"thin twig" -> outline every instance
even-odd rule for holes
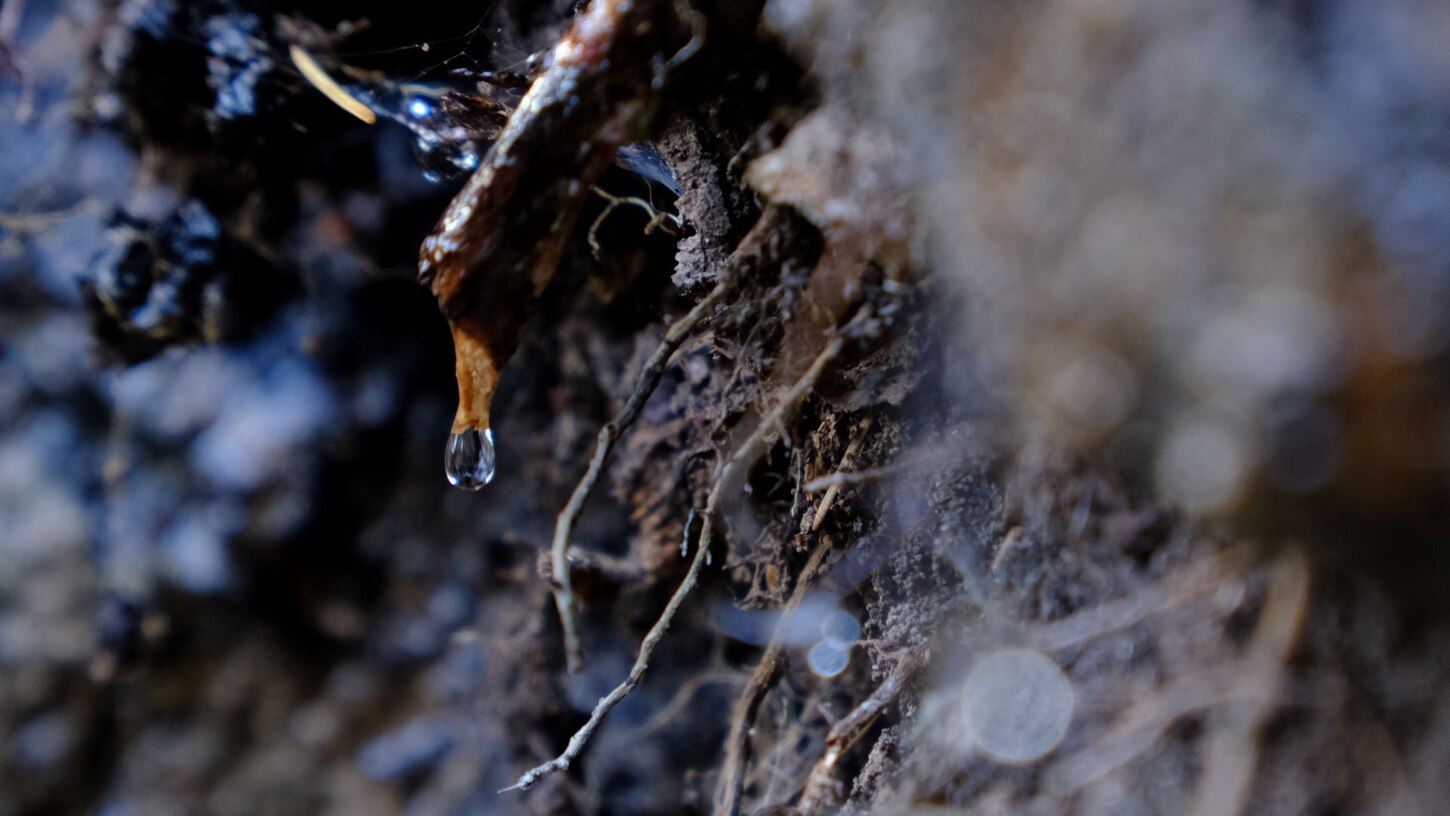
[[[41,212],[0,212],[0,229],[18,234],[28,234],[42,232],[51,228],[69,218],[90,212],[101,213],[106,210],[106,205],[97,199],[85,199],[77,204],[57,210]]]
[[[841,470],[812,479],[803,485],[802,490],[808,494],[830,489],[838,485],[847,485],[873,480],[906,472],[913,472],[929,468],[972,461],[987,450],[980,435],[967,429],[961,437],[907,451],[893,463],[856,471]]]
[[[596,261],[601,259],[602,248],[596,235],[605,220],[616,208],[627,205],[636,206],[651,217],[644,229],[646,236],[661,226],[668,234],[676,235],[682,223],[678,215],[661,210],[645,199],[635,196],[616,196],[595,185],[593,192],[606,200],[607,204],[591,224],[587,234],[587,241],[591,248],[591,253]]]
[[[551,548],[552,569],[550,581],[561,624],[569,672],[582,671],[585,658],[579,634],[570,574],[569,542],[578,517],[597,482],[620,435],[635,421],[645,402],[657,386],[673,354],[701,322],[730,291],[739,277],[737,265],[718,285],[687,314],[671,326],[663,340],[641,372],[632,393],[617,416],[600,429],[593,458],[558,518]]]
[[[810,713],[826,719],[821,698],[823,689],[820,685],[811,689],[800,703],[800,715],[792,717],[792,704],[788,699],[777,698],[779,713],[775,727],[774,742],[769,757],[753,764],[742,782],[742,789],[765,790],[760,801],[775,802],[777,790],[785,783],[795,789],[808,772],[809,758],[824,749],[825,734],[821,733]]]
[[[668,629],[685,597],[692,591],[709,556],[719,502],[727,489],[774,441],[775,429],[781,417],[789,413],[814,386],[827,365],[838,355],[843,345],[842,336],[832,337],[808,370],[782,397],[769,416],[764,418],[724,465],[708,497],[702,517],[700,540],[687,572],[657,620],[641,643],[640,652],[627,678],[597,704],[588,721],[572,736],[563,754],[524,773],[512,787],[503,790],[526,790],[552,774],[568,769],[581,752],[610,710],[633,691],[642,681],[648,669],[651,656]]]
[[[658,730],[672,721],[692,703],[694,695],[706,686],[715,685],[734,686],[742,679],[738,672],[718,670],[706,674],[696,675],[679,688],[670,702],[651,717],[629,736],[635,741]]]
[[[725,760],[717,785],[715,811],[716,816],[738,814],[740,797],[748,756],[748,739],[760,705],[777,680],[784,665],[782,639],[773,634],[770,642],[732,710],[730,734],[727,739]],[[775,627],[777,632],[800,606],[811,578],[831,548],[829,539],[822,538],[817,544],[797,581],[796,586]]]
[[[1189,713],[1235,703],[1247,714],[1231,732],[1233,755],[1229,757],[1228,744],[1208,748],[1199,789],[1201,799],[1195,812],[1240,813],[1258,750],[1252,738],[1266,713],[1280,702],[1282,666],[1297,639],[1307,606],[1309,578],[1303,555],[1296,552],[1282,557],[1275,565],[1248,655],[1217,667],[1176,678],[1154,693],[1139,698],[1106,735],[1073,755],[1057,762],[1051,773],[1049,785],[1057,796],[1065,797],[1129,764],[1152,748],[1175,721]],[[1209,742],[1219,741],[1217,733]]]
[[[642,642],[638,656],[626,679],[597,704],[587,722],[571,738],[563,754],[524,773],[514,785],[501,791],[527,790],[541,780],[557,772],[567,770],[583,749],[610,710],[633,691],[645,677],[653,651],[662,639],[684,599],[695,586],[709,550],[713,527],[709,512],[711,508],[707,503],[707,514],[703,524],[698,548],[687,572],[659,617]]]
[[[1421,816],[1429,812],[1421,800],[1419,792],[1411,781],[1404,759],[1385,723],[1367,708],[1362,708],[1359,717],[1351,714],[1348,726],[1353,736],[1345,741],[1358,766],[1372,778],[1378,777],[1394,789],[1376,797],[1377,801],[1387,802],[1380,812],[1388,814],[1405,814],[1409,816]],[[1373,785],[1375,789],[1384,790],[1378,785]]]
[[[810,528],[812,532],[817,531],[823,523],[839,491],[841,483],[837,482],[831,485],[824,496],[815,514]],[[840,465],[841,468],[849,467],[864,440],[872,422],[871,418],[866,418],[859,424],[859,431],[855,438],[851,441],[843,455]]]
[[[835,723],[828,733],[825,751],[808,776],[796,809],[797,816],[814,816],[821,808],[834,787],[835,771],[840,758],[858,741],[862,738],[881,713],[890,705],[925,662],[920,655],[906,654],[896,665],[887,677],[872,694],[850,713]]]
[[[716,816],[735,816],[739,813],[740,798],[748,755],[748,736],[760,705],[778,678],[784,663],[782,659],[784,644],[778,633],[799,608],[831,548],[829,538],[822,538],[811,553],[782,612],[765,652],[733,709],[730,734],[727,739],[725,760],[717,785],[715,811]],[[856,442],[861,439],[869,425],[864,422]],[[854,441],[845,455],[850,456],[857,445]]]
[[[335,81],[316,61],[311,55],[294,43],[289,48],[289,55],[294,65],[305,79],[327,98],[340,108],[367,124],[371,125],[377,123],[377,115],[367,106]]]
[[[676,0],[675,4],[676,12],[682,18],[687,20],[691,28],[692,34],[691,38],[663,67],[656,82],[662,82],[664,76],[692,58],[704,45],[707,26],[707,18],[687,2]]]
[[[1156,580],[1152,585],[1121,599],[1105,602],[1062,619],[1040,625],[1031,634],[1033,646],[1051,651],[1069,648],[1090,640],[1130,628],[1142,622],[1159,616],[1191,600],[1223,587],[1228,576],[1237,575],[1248,568],[1252,553],[1248,548],[1233,548],[1202,557]]]
[[[1262,695],[1262,690],[1249,688],[1239,683],[1242,667],[1237,661],[1222,666],[1171,680],[1161,688],[1138,698],[1104,735],[1076,753],[1055,762],[1048,778],[1048,787],[1057,799],[1068,799],[1082,789],[1125,767],[1152,749],[1175,721],[1187,715],[1231,702],[1249,700]]]
[[[1297,549],[1286,552],[1272,568],[1270,582],[1249,653],[1239,680],[1246,687],[1263,691],[1262,697],[1221,713],[1221,723],[1209,736],[1202,763],[1203,769],[1191,812],[1197,816],[1237,816],[1245,810],[1258,762],[1260,747],[1259,737],[1263,724],[1278,703],[1287,661],[1299,639],[1308,607],[1310,584],[1309,568],[1304,554]]]

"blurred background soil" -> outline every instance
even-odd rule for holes
[[[4,0],[0,29],[0,814],[984,813],[1438,814],[1450,800],[1449,508],[1450,504],[1450,6],[1438,0],[1028,0],[694,2],[704,47],[672,76],[651,141],[672,175],[651,180],[615,167],[600,187],[682,216],[680,235],[656,228],[645,209],[591,198],[494,402],[499,476],[478,494],[448,488],[441,458],[457,399],[447,324],[416,275],[418,247],[487,145],[442,140],[438,122],[401,123],[417,88],[468,90],[489,70],[518,70],[567,30],[573,3]],[[546,558],[557,515],[667,326],[734,269],[741,283],[681,350],[612,459],[572,538],[587,669],[567,672]],[[634,693],[612,712],[573,767],[526,792],[497,792],[555,754],[617,683],[682,575],[722,465],[760,425],[776,426],[768,449],[724,494],[712,557]],[[362,124],[326,100],[288,59],[295,44],[334,72],[388,89],[401,119]],[[829,363],[797,409],[773,415],[814,360]]]

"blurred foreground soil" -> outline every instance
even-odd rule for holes
[[[1450,800],[1450,319],[1450,6],[1437,0],[1026,0],[661,0],[700,46],[654,54],[664,91],[649,142],[668,171],[612,167],[577,223],[493,405],[499,476],[476,494],[446,484],[442,449],[456,403],[452,346],[436,301],[416,280],[418,247],[488,145],[451,138],[430,105],[552,46],[576,12],[567,0],[498,0],[492,4],[135,0],[4,0],[0,29],[0,816],[12,814],[1016,814],[1439,814]],[[739,283],[684,344],[613,455],[571,538],[586,669],[569,673],[548,574],[556,518],[666,329],[728,275]],[[558,752],[629,669],[710,525],[707,563],[634,692],[609,714],[573,766],[526,791],[498,792]],[[292,46],[373,97],[380,121],[359,122],[326,98],[289,57]]]

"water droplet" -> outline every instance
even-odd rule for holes
[[[426,99],[419,97],[414,97],[408,102],[407,107],[408,114],[417,119],[426,119],[433,114],[434,109],[431,103]]]
[[[829,678],[840,674],[849,664],[851,645],[833,637],[826,637],[815,644],[810,650],[807,656],[807,662],[813,672],[819,676]]]
[[[1041,654],[1027,649],[1008,648],[984,657],[970,672],[963,686],[962,712],[969,735],[985,752],[1000,761],[1010,763],[1031,762],[1054,750],[1064,737],[1071,722],[1075,701],[1071,683],[1055,662]]]
[[[414,142],[415,154],[424,171],[424,178],[431,183],[437,183],[477,169],[481,160],[477,146],[467,141],[459,141],[429,130],[421,130]]]
[[[453,159],[454,164],[461,169],[465,171],[471,171],[477,168],[479,164],[479,155],[475,146],[470,143],[466,143],[459,150],[457,157]]]
[[[450,434],[445,453],[445,469],[448,480],[453,486],[475,492],[493,480],[495,473],[495,448],[491,430],[468,428],[461,432]]]
[[[861,632],[860,622],[851,614],[842,610],[837,610],[828,614],[822,619],[820,629],[823,636],[849,643],[858,639]]]

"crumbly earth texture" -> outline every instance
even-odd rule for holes
[[[331,104],[288,60],[291,44],[404,118],[409,100],[527,67],[570,26],[569,0],[499,0],[493,4],[134,0],[13,0],[0,7],[0,621],[0,813],[184,814],[1429,814],[1450,797],[1450,611],[1445,604],[1450,421],[1450,17],[1437,2],[841,0],[663,0],[695,40],[652,55],[662,88],[649,139],[679,189],[611,167],[581,215],[492,402],[498,476],[478,494],[449,489],[441,460],[457,397],[449,326],[416,276],[417,249],[466,177],[469,145],[433,143],[387,116],[368,126]],[[683,344],[608,462],[570,540],[585,670],[567,672],[548,555],[557,517],[668,326],[725,279],[734,287]],[[710,524],[709,557],[635,691],[611,711],[572,766],[524,791],[498,792],[559,752],[631,666]],[[769,441],[740,468],[724,467],[753,437]]]

